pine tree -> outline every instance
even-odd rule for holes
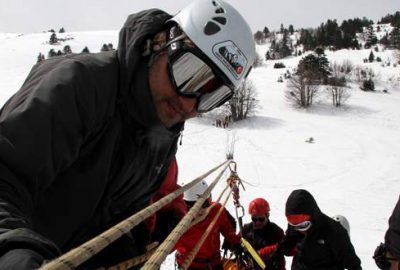
[[[264,44],[265,42],[265,37],[263,32],[259,31],[258,31],[254,34],[254,38],[257,44]]]
[[[336,21],[337,20],[328,20],[325,25],[325,31],[326,36],[325,39],[326,45],[333,46],[337,49],[341,49],[343,45],[342,33]]]
[[[314,52],[316,53],[318,57],[322,57],[320,56],[324,55],[324,51],[323,47],[317,47]]]
[[[308,82],[319,83],[326,83],[327,79],[330,74],[329,67],[329,62],[324,53],[319,55],[315,54],[310,54],[301,59],[298,65],[296,75],[303,77],[301,78],[306,78]]]
[[[90,53],[90,52],[87,46],[86,45],[82,51],[82,53]]]
[[[291,42],[289,38],[289,32],[285,29],[281,40],[277,45],[276,53],[277,52],[278,52],[280,56],[280,58],[284,58],[291,55],[293,50],[290,48]]]
[[[50,37],[49,42],[51,44],[56,44],[58,41],[58,39],[55,33],[52,33]]]
[[[326,34],[325,25],[323,22],[317,29],[316,34],[316,38],[317,46],[325,46],[327,45]]]
[[[371,51],[369,55],[368,60],[369,62],[373,62],[375,59],[375,57],[372,50]]]
[[[265,39],[266,38],[268,38],[270,33],[269,29],[267,28],[269,27],[264,27],[263,31]]]
[[[313,50],[316,46],[316,41],[312,34],[311,34],[309,30],[303,29],[301,31],[300,38],[299,40],[300,44],[303,44],[304,48],[305,51],[309,50]]]
[[[388,47],[390,45],[389,36],[387,33],[381,38],[382,39],[378,42],[381,44],[385,46],[386,47]]]
[[[114,50],[113,45],[112,43],[108,43],[108,45],[107,45],[109,50]]]
[[[400,27],[400,11],[397,11],[394,15],[388,14],[384,17],[378,23],[382,24],[389,23],[394,27]]]
[[[72,52],[72,51],[69,45],[65,45],[63,49],[63,53],[66,54],[71,54]]]
[[[372,26],[369,26],[366,31],[366,42],[364,47],[367,49],[368,49],[377,44],[378,40]]]
[[[37,58],[37,63],[41,62],[42,61],[45,59],[43,54],[41,53],[40,52]]]
[[[294,28],[292,24],[290,24],[288,30],[291,35],[293,35],[294,31]]]
[[[61,29],[60,27],[59,33],[65,33],[65,30],[63,26]]]
[[[57,54],[54,49],[50,49],[48,53],[48,58],[50,58],[56,56]]]
[[[109,51],[109,49],[107,45],[108,44],[103,44],[102,48],[101,49],[102,52],[107,51]]]
[[[391,48],[398,49],[400,50],[400,28],[398,27],[394,27],[389,36],[389,43]]]

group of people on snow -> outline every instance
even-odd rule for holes
[[[291,270],[302,270],[311,269],[316,270],[361,269],[361,262],[355,251],[350,239],[350,226],[348,220],[343,215],[327,216],[321,211],[311,193],[303,189],[299,189],[291,192],[286,202],[285,209],[285,214],[288,224],[286,231],[270,220],[270,204],[263,198],[257,198],[251,201],[248,207],[248,212],[252,221],[244,225],[239,233],[235,235],[235,221],[226,209],[218,220],[217,225],[213,228],[212,232],[195,257],[189,269],[232,269],[224,266],[229,264],[220,255],[220,242],[218,237],[220,233],[228,240],[222,247],[231,249],[236,256],[242,256],[245,251],[240,245],[240,237],[246,239],[258,253],[266,265],[266,269],[279,270],[286,270],[285,256],[293,256]],[[400,197],[389,220],[389,227],[385,236],[385,242],[378,245],[373,255],[374,260],[379,269],[388,270],[400,270]],[[176,247],[177,266],[181,266],[190,251],[198,241],[213,218],[217,210],[222,206],[217,203],[212,203],[210,197],[203,206],[204,213],[211,208],[216,207],[192,226],[180,240]],[[203,193],[207,187],[206,182],[202,182],[185,193],[184,200],[189,209]],[[243,264],[243,269],[260,269],[253,260],[252,268],[247,268],[248,264]]]
[[[33,67],[20,89],[0,109],[0,269],[37,269],[47,262],[82,244],[166,195],[178,189],[176,155],[178,142],[186,120],[219,107],[231,98],[252,70],[256,57],[255,45],[251,29],[237,10],[223,0],[195,0],[173,16],[159,9],[145,10],[129,16],[120,32],[117,50],[90,54],[71,54],[42,61]],[[253,222],[244,225],[241,234],[236,233],[235,220],[220,204],[211,202],[211,197],[204,203],[200,217],[175,246],[177,264],[183,264],[191,247],[213,217],[220,214],[214,228],[191,264],[191,269],[221,269],[220,233],[226,238],[225,246],[238,255],[244,253],[240,238],[245,238],[255,247],[270,269],[285,269],[285,256],[293,255],[292,269],[361,269],[360,262],[345,230],[339,223],[322,213],[311,194],[305,190],[294,190],[285,204],[288,227],[285,232],[269,220],[269,204],[262,198],[255,199],[248,208]],[[111,266],[145,252],[147,243],[163,241],[196,200],[189,192],[179,198],[97,253],[90,250],[92,256],[76,268],[89,269]],[[399,206],[395,207],[384,243],[376,250],[375,258],[381,269],[397,269],[400,258]],[[71,265],[64,261],[69,270]]]
[[[219,234],[223,234],[228,243],[224,247],[231,249],[234,254],[239,257],[247,253],[240,244],[241,237],[247,240],[258,253],[266,265],[266,269],[286,270],[285,256],[293,256],[291,269],[323,269],[327,270],[334,269],[361,269],[361,263],[350,240],[348,221],[342,216],[328,217],[320,210],[314,198],[306,189],[293,190],[287,200],[285,210],[288,226],[285,231],[269,219],[270,209],[268,201],[262,198],[257,198],[251,201],[248,207],[248,213],[253,221],[244,225],[240,232],[235,235],[235,224],[226,208],[218,220],[211,233],[206,239],[193,261],[189,269],[223,269],[225,261],[221,258]],[[203,234],[221,205],[216,203],[212,203],[210,197],[202,210],[209,213],[198,221],[185,233],[176,246],[176,259],[178,266],[182,265],[190,252]],[[206,182],[201,182],[185,193],[184,198],[185,203],[189,209],[207,188]],[[253,262],[254,269],[260,269],[258,265]]]

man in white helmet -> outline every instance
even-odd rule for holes
[[[129,16],[121,31],[117,50],[92,54],[76,54],[52,58],[35,65],[18,92],[7,101],[0,113],[0,269],[34,269],[39,267],[44,260],[49,260],[83,243],[148,205],[152,196],[160,187],[176,152],[176,145],[185,120],[195,116],[199,112],[209,111],[219,106],[229,99],[251,70],[255,57],[255,46],[250,28],[240,14],[230,5],[221,0],[197,0],[190,4],[174,17],[158,9],[147,10]],[[91,260],[92,265],[106,266],[135,255],[142,246],[135,235],[131,237],[124,237]]]
[[[349,235],[350,235],[350,226],[349,222],[345,216],[341,215],[336,215],[332,216],[332,218],[333,219],[338,222],[343,226],[343,229],[344,227]]]
[[[190,265],[189,270],[204,269],[222,270],[223,268],[220,251],[220,235],[224,236],[227,245],[233,250],[238,253],[242,252],[240,244],[240,236],[235,233],[235,228],[232,222],[233,218],[226,209],[223,209],[220,216],[219,216],[207,237]],[[176,245],[176,261],[179,267],[182,265],[201,238],[223,205],[211,201],[211,195],[204,203],[198,215],[194,220],[191,227],[181,237]],[[203,194],[208,187],[206,181],[202,181],[184,193],[184,200],[189,210]]]

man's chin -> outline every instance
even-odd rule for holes
[[[184,122],[184,120],[183,119],[179,117],[180,118],[174,117],[169,117],[163,116],[165,117],[159,117],[160,121],[166,128],[170,128],[175,125],[179,123]]]

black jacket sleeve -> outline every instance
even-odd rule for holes
[[[31,218],[34,210],[36,200],[51,185],[57,174],[74,162],[79,153],[80,148],[102,115],[96,109],[99,104],[95,90],[90,81],[91,76],[82,64],[72,59],[65,59],[61,61],[56,59],[46,61],[33,68],[27,79],[20,90],[11,98],[1,110],[0,119],[0,256],[5,254],[12,249],[30,249],[46,258],[54,257],[58,252],[58,248],[50,241],[34,232]]]
[[[346,230],[340,227],[340,230],[336,230],[335,235],[329,235],[330,239],[332,251],[337,261],[342,265],[344,269],[353,270],[361,270],[361,262],[359,258],[356,254],[355,250],[350,240],[350,238]]]
[[[295,230],[289,224],[285,234],[285,235],[282,240],[278,243],[276,253],[280,255],[293,256],[293,253],[298,243],[302,241],[304,237],[304,235],[299,232]]]
[[[396,259],[400,260],[400,196],[390,218],[389,219],[389,227],[385,235],[385,245],[392,256],[393,255]]]

